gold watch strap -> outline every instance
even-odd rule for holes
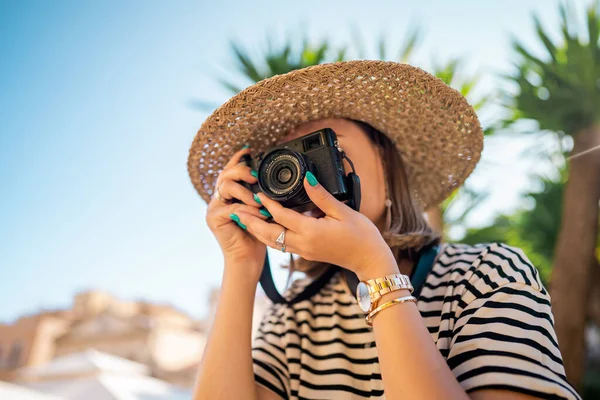
[[[384,294],[388,293],[395,290],[404,289],[408,289],[411,293],[415,290],[412,285],[408,276],[401,274],[394,274],[379,278],[378,278],[365,281],[368,288],[369,292],[372,296],[376,294],[379,297]]]
[[[372,311],[377,307],[379,299],[384,295],[391,292],[404,289],[412,293],[414,289],[408,276],[401,274],[394,274],[383,277],[364,281],[367,287],[371,301],[371,306],[368,312]]]

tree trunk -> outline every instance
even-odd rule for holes
[[[592,323],[596,325],[600,328],[600,262],[596,260],[592,265],[592,269],[590,273],[590,290],[588,304],[588,312],[587,319]]]
[[[564,361],[567,376],[571,384],[580,390],[582,380],[585,354],[584,337],[585,322],[588,309],[587,304],[589,297],[591,267],[595,261],[595,253],[598,231],[600,188],[600,152],[596,150],[581,156],[571,158],[569,170],[569,179],[565,188],[561,226],[558,238],[551,281],[551,292],[556,331]],[[600,145],[600,124],[579,132],[574,138],[573,156],[596,146]]]

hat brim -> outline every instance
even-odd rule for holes
[[[390,138],[400,153],[406,165],[410,188],[416,200],[424,210],[438,204],[464,182],[479,160],[483,145],[483,132],[475,112],[462,95],[431,74],[407,64],[379,61],[349,61],[316,65],[263,80],[238,93],[211,114],[201,126],[193,141],[188,158],[188,172],[197,191],[206,202],[210,201],[218,175],[231,156],[245,144],[249,144],[254,152],[264,151],[282,139],[295,127],[308,121],[325,118],[344,118],[362,121],[372,126]]]

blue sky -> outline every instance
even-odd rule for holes
[[[433,58],[442,61],[459,55],[467,57],[466,72],[479,71],[483,77],[482,94],[493,90],[498,81],[493,74],[510,68],[509,33],[534,44],[531,11],[540,13],[542,21],[557,26],[556,1],[541,0],[465,1],[304,1],[300,2],[248,1],[11,1],[1,2],[0,8],[0,322],[41,308],[68,307],[75,292],[91,288],[107,290],[125,299],[144,299],[173,304],[200,318],[207,312],[208,289],[220,283],[223,259],[217,245],[204,223],[205,206],[189,182],[186,167],[187,154],[192,138],[207,114],[188,105],[196,98],[222,103],[229,97],[216,78],[232,75],[229,41],[234,39],[256,52],[264,45],[267,32],[277,38],[286,32],[298,32],[304,25],[311,39],[330,38],[333,43],[349,43],[351,23],[359,27],[368,43],[373,43],[383,30],[391,48],[397,48],[411,23],[424,26],[425,36],[414,63],[427,68]],[[499,140],[486,143],[488,166],[473,177],[474,186],[493,186],[493,195],[485,208],[474,215],[473,223],[482,223],[494,213],[519,206],[517,194],[528,182],[523,174],[534,167],[517,154],[527,141]]]

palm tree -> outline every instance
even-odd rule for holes
[[[260,55],[261,63],[253,61],[249,51],[234,42],[230,43],[235,62],[235,67],[239,75],[251,84],[270,77],[314,65],[330,62],[347,60],[347,45],[336,48],[332,47],[326,39],[317,44],[311,44],[305,34],[299,45],[295,45],[295,41],[291,38],[285,39],[280,47],[276,46],[268,39],[265,54]],[[413,52],[416,44],[420,37],[420,33],[416,28],[409,32],[396,57],[397,61],[406,62]],[[357,30],[353,30],[353,47],[357,54],[359,59],[364,59],[366,53],[362,37]],[[378,55],[380,59],[387,59],[388,50],[382,35],[378,42]],[[239,92],[242,88],[230,81],[221,79],[221,83],[234,94]]]
[[[561,41],[557,44],[552,41],[536,16],[534,20],[537,36],[544,48],[545,56],[539,57],[525,48],[518,40],[514,40],[514,49],[519,57],[515,74],[509,77],[519,89],[515,96],[507,96],[506,104],[512,112],[512,121],[529,120],[537,121],[540,130],[548,133],[547,139],[556,138],[562,144],[566,136],[572,139],[573,147],[568,158],[568,179],[564,192],[561,228],[557,240],[550,290],[552,295],[557,335],[560,343],[568,377],[575,386],[580,386],[583,373],[584,347],[584,331],[590,287],[590,271],[598,265],[595,252],[598,232],[600,185],[600,23],[597,0],[587,10],[586,33],[577,25],[574,11],[564,5],[560,5],[561,25]]]
[[[241,78],[246,81],[243,87],[238,82],[223,78],[218,79],[224,88],[234,95],[239,92],[246,86],[276,75],[283,74],[298,69],[327,62],[344,61],[346,51],[344,47],[333,50],[326,39],[316,46],[312,45],[306,35],[296,47],[292,39],[284,40],[283,45],[278,47],[268,40],[265,52],[261,57],[261,63],[255,62],[251,56],[249,51],[233,41],[230,42],[236,78]],[[210,99],[195,99],[190,101],[190,105],[194,108],[205,111],[217,108],[219,104]]]
[[[267,50],[261,58],[263,63],[255,63],[247,50],[232,42],[231,46],[235,61],[237,72],[250,84],[278,74],[283,74],[298,69],[327,62],[347,60],[347,45],[339,48],[332,48],[326,40],[317,45],[311,45],[308,39],[304,38],[299,46],[292,46],[293,40],[286,40],[280,48],[275,47],[272,43],[268,42]],[[485,198],[486,194],[470,190],[466,186],[456,192],[439,207],[435,207],[427,211],[428,218],[432,227],[442,233],[450,227],[462,224],[468,214]],[[458,72],[461,66],[461,59],[455,59],[446,63],[434,66],[433,72],[436,76],[468,98],[475,109],[479,110],[491,102],[489,97],[473,98],[473,90],[480,79],[476,76],[466,78],[461,76]],[[386,44],[385,35],[381,34],[376,44],[377,58],[383,60],[394,60],[400,62],[409,62],[421,38],[421,32],[416,28],[411,28],[408,32],[404,41],[398,50],[392,53]],[[360,59],[367,59],[363,36],[355,28],[352,32],[353,42],[352,48]],[[222,85],[234,94],[242,90],[237,84],[230,81],[221,79]],[[459,212],[450,213],[446,212],[456,206],[452,200],[460,198],[462,206]],[[485,130],[486,135],[494,132],[491,127]],[[452,218],[447,216],[454,213]]]

